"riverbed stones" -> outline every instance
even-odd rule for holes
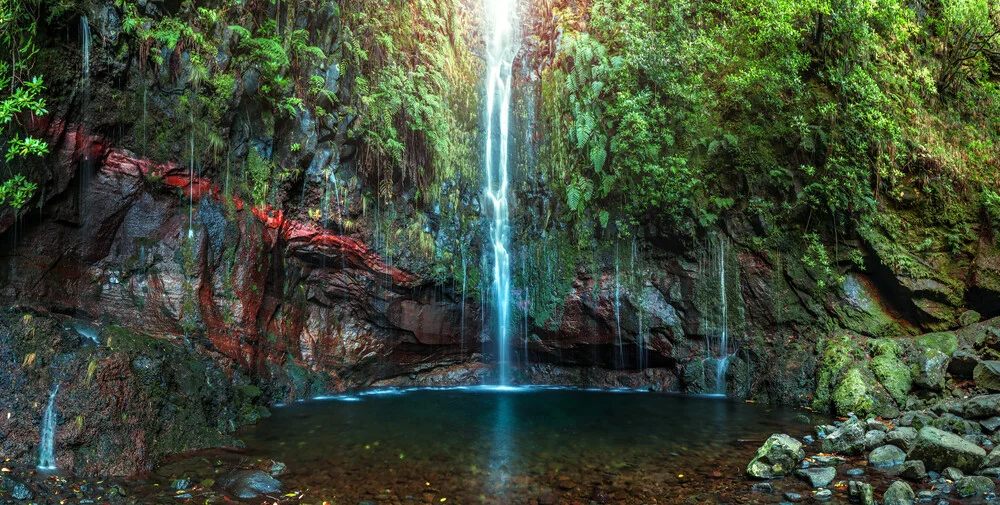
[[[982,494],[988,491],[994,490],[996,486],[991,478],[983,476],[964,476],[955,481],[954,487],[957,494],[962,497],[966,498]]]
[[[886,444],[886,439],[887,435],[885,432],[872,430],[867,432],[865,435],[863,443],[865,450],[872,450]]]
[[[882,505],[913,505],[915,498],[915,494],[909,485],[902,481],[896,481],[883,493]]]
[[[768,479],[787,475],[794,471],[803,460],[805,455],[801,442],[785,434],[772,434],[758,450],[756,455],[747,467],[748,475],[755,478]]]
[[[1000,467],[1000,447],[996,447],[991,451],[983,461],[981,466],[986,468],[993,467]]]
[[[828,455],[816,455],[809,458],[813,466],[824,467],[834,467],[842,463],[846,462],[846,459],[841,457]]]
[[[919,356],[911,372],[913,383],[917,386],[928,390],[937,391],[941,390],[945,384],[947,367],[950,359],[946,354],[935,349],[927,349],[924,353]]]
[[[947,370],[954,378],[966,380],[973,379],[975,367],[979,364],[979,359],[977,355],[966,350],[957,350],[952,356]]]
[[[931,427],[924,427],[919,432],[909,453],[909,458],[922,460],[928,469],[939,471],[951,466],[966,472],[971,472],[977,469],[986,458],[986,452],[978,446],[967,441],[956,435]]]
[[[927,472],[923,462],[919,460],[910,460],[905,462],[900,466],[899,475],[907,480],[920,482],[928,478]]]
[[[849,481],[848,486],[848,491],[849,497],[852,501],[860,503],[863,505],[875,505],[874,492],[873,487],[867,483],[859,481]]]
[[[218,485],[234,496],[241,499],[252,499],[260,497],[263,493],[275,493],[280,491],[281,483],[266,472],[259,470],[239,470],[230,473],[218,479]]]
[[[903,450],[896,446],[892,445],[885,445],[872,450],[869,454],[868,458],[869,466],[873,468],[880,469],[895,467],[900,465],[906,460],[906,455]]]
[[[974,367],[973,378],[977,387],[981,389],[986,389],[992,391],[1000,391],[1000,361],[994,360],[982,361]]]
[[[4,476],[0,481],[0,487],[8,492],[13,499],[20,500],[30,500],[34,498],[34,493],[28,486],[21,482],[10,477]]]
[[[814,489],[826,487],[833,481],[836,476],[836,469],[831,467],[814,467],[812,468],[801,469],[796,472],[797,476],[811,485]]]
[[[852,417],[839,426],[823,440],[822,449],[824,453],[834,453],[847,455],[851,455],[860,453],[864,446],[864,439],[866,432],[864,424],[857,417]]]
[[[911,427],[899,427],[886,434],[885,443],[887,444],[896,446],[905,451],[907,451],[912,447],[913,441],[917,438],[918,432],[917,430]]]
[[[971,398],[965,402],[963,415],[969,419],[981,419],[993,417],[1000,415],[1000,394],[993,394],[989,395],[981,395]]]

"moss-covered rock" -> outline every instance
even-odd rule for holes
[[[934,349],[950,357],[958,348],[958,340],[957,335],[953,332],[938,332],[936,333],[929,333],[915,337],[913,341],[918,350]]]
[[[898,357],[888,354],[882,354],[874,357],[871,362],[871,368],[875,375],[891,397],[900,405],[905,405],[906,398],[911,388],[912,382],[909,368]]]
[[[834,391],[833,400],[837,413],[842,415],[852,412],[860,416],[867,416],[872,412],[875,405],[866,380],[860,369],[856,368],[851,368]]]
[[[928,470],[941,471],[948,467],[954,467],[969,473],[977,470],[986,457],[986,452],[980,447],[963,439],[959,436],[933,427],[925,426],[919,431],[908,458],[922,460]]]
[[[802,444],[797,440],[785,434],[772,434],[758,450],[756,456],[752,459],[747,468],[748,475],[755,478],[766,479],[788,475],[797,468],[805,456]]]

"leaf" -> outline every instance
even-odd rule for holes
[[[599,173],[603,171],[603,168],[606,161],[607,153],[606,149],[602,143],[594,143],[591,148],[590,153],[590,159],[595,171]]]
[[[610,216],[609,212],[605,210],[601,210],[599,214],[599,218],[600,224],[602,228],[606,228],[607,227]]]

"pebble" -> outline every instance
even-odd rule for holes
[[[805,496],[799,493],[787,492],[783,495],[786,500],[790,502],[798,502],[804,500]]]
[[[827,489],[821,489],[814,494],[814,499],[818,501],[823,502],[827,501],[831,499],[833,494],[831,490]]]

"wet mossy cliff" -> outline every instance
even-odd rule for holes
[[[481,185],[484,21],[477,1],[83,1],[48,4],[40,13],[35,71],[46,79],[48,115],[24,118],[23,129],[49,141],[49,155],[13,167],[39,186],[27,206],[2,211],[0,378],[2,456],[30,465],[36,456],[42,412],[56,383],[58,465],[89,473],[132,474],[146,469],[167,453],[232,442],[234,429],[266,413],[266,406],[333,391],[370,386],[470,384],[492,381],[495,350]],[[511,177],[516,381],[726,393],[758,400],[885,415],[968,387],[968,367],[993,359],[1000,309],[1000,199],[997,195],[998,64],[989,50],[961,59],[928,48],[955,46],[955,35],[933,20],[960,15],[941,9],[917,13],[903,1],[873,13],[838,5],[759,9],[741,2],[678,3],[541,0],[522,3],[520,50],[514,57]],[[979,32],[981,18],[959,20]]]

